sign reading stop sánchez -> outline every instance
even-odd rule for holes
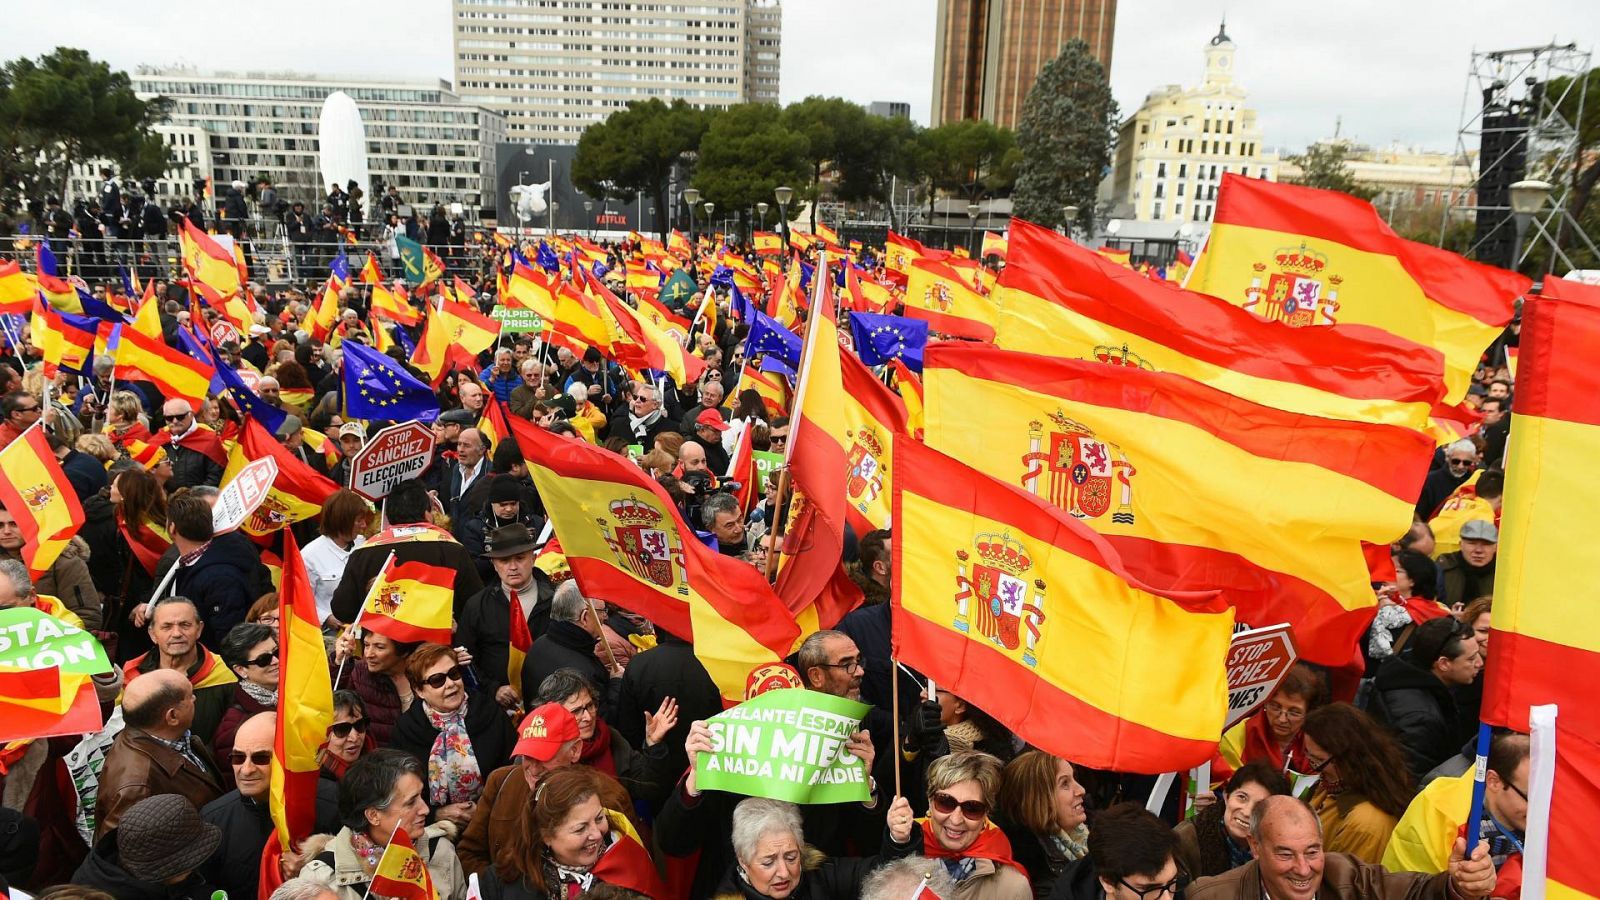
[[[1283,624],[1240,632],[1232,637],[1227,662],[1229,700],[1224,730],[1261,709],[1298,657],[1290,635],[1290,626]]]
[[[351,490],[372,501],[379,501],[402,482],[418,477],[432,461],[435,438],[430,427],[414,421],[393,425],[378,431],[352,459],[350,468]]]

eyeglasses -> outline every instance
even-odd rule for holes
[[[443,688],[447,681],[463,681],[463,672],[460,666],[455,666],[445,672],[435,673],[423,679],[423,684],[434,689]]]
[[[575,718],[587,715],[593,715],[597,713],[598,707],[594,700],[590,699],[589,701],[582,705],[572,708],[568,708],[568,712],[572,714]]]
[[[273,648],[272,650],[262,653],[255,657],[244,660],[246,665],[264,668],[268,666],[278,658],[278,648]]]
[[[1329,765],[1334,761],[1335,757],[1331,755],[1318,762],[1314,761],[1307,755],[1306,762],[1310,769],[1310,773],[1320,773]]]
[[[269,766],[272,759],[272,750],[259,750],[248,753],[238,750],[230,751],[229,761],[232,766],[242,766],[247,760],[252,764],[259,767]]]
[[[987,802],[975,800],[961,801],[944,792],[935,792],[930,798],[933,808],[942,814],[948,815],[959,809],[964,818],[973,821],[981,821],[987,817],[991,808]]]
[[[1506,780],[1505,785],[1519,796],[1526,802],[1531,802],[1529,797],[1523,789],[1519,788],[1514,784]]]
[[[354,721],[348,722],[336,723],[328,727],[327,732],[329,736],[341,739],[347,738],[352,730],[366,734],[370,725],[370,719],[365,716]]]
[[[13,411],[17,413],[35,413],[39,412],[41,407],[37,405],[33,406],[27,407],[16,407]]]
[[[864,666],[861,659],[857,658],[848,658],[836,663],[823,663],[822,666],[828,668],[838,668],[849,672],[857,670],[864,670]]]
[[[1162,884],[1150,886],[1142,889],[1134,886],[1122,878],[1118,878],[1118,883],[1125,888],[1137,895],[1141,900],[1152,895],[1159,897],[1164,894],[1171,894],[1176,895],[1187,883],[1187,876],[1182,871],[1171,881]]]
[[[1296,721],[1304,718],[1306,714],[1305,710],[1285,707],[1276,703],[1269,703],[1265,705],[1264,710],[1269,717],[1283,717],[1292,721]]]

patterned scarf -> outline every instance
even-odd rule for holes
[[[248,696],[262,706],[276,709],[278,701],[278,690],[256,684],[247,680],[241,680],[238,685]]]
[[[424,701],[423,709],[431,725],[440,731],[429,753],[428,767],[430,804],[435,807],[471,800],[482,792],[482,773],[473,751],[472,743],[465,724],[468,705],[464,702],[455,712],[439,712]]]

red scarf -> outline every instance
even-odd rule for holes
[[[1297,734],[1290,742],[1287,754],[1281,749],[1267,722],[1265,713],[1258,713],[1247,720],[1245,730],[1245,743],[1242,759],[1245,763],[1259,761],[1267,763],[1279,771],[1284,771],[1290,761],[1302,762],[1304,755],[1303,745],[1304,739],[1303,732]]]
[[[1418,597],[1413,596],[1402,599],[1401,603],[1416,625],[1420,625],[1433,619],[1445,617],[1449,614],[1448,610],[1436,601]]]
[[[334,776],[336,780],[342,780],[347,771],[354,761],[347,762],[343,758],[331,753],[325,753],[322,768]],[[376,742],[369,731],[365,739],[359,759],[377,748]]]
[[[924,837],[923,856],[931,858],[948,859],[976,858],[990,860],[997,866],[1011,866],[1027,877],[1027,870],[1012,858],[1012,849],[1006,835],[990,821],[986,821],[983,830],[972,844],[962,851],[952,851],[943,847],[933,835],[933,827],[930,819],[925,818],[916,820],[920,826]]]
[[[592,738],[582,744],[579,762],[587,765],[612,777],[617,777],[616,765],[611,750],[611,737],[608,724],[597,718],[595,731]]]

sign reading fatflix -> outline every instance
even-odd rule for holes
[[[490,313],[490,317],[501,323],[501,331],[508,333],[521,333],[542,331],[545,327],[542,319],[535,310],[495,306]]]
[[[1229,691],[1229,702],[1224,730],[1257,711],[1264,705],[1298,657],[1290,635],[1290,626],[1285,624],[1239,632],[1233,636],[1227,660],[1227,675]]]
[[[96,675],[112,671],[112,665],[99,641],[86,631],[31,607],[0,609],[0,667],[27,669],[36,669],[58,666],[63,673]]]
[[[846,751],[846,743],[870,708],[865,704],[826,694],[799,689],[773,689],[707,720],[713,739],[713,752],[700,753],[695,767],[698,788],[802,803],[865,802],[870,794],[867,769],[859,758]]]

